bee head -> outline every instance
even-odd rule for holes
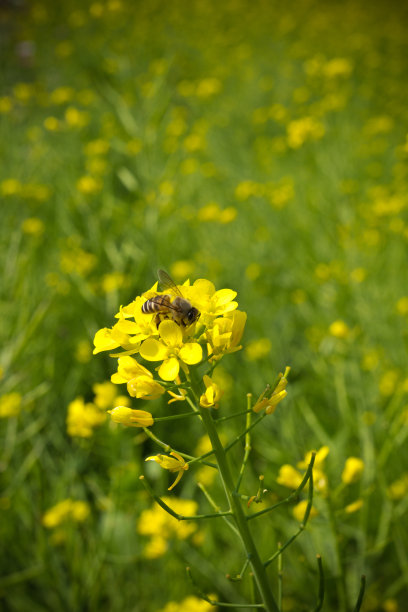
[[[200,316],[200,312],[194,307],[193,307],[188,311],[187,316],[188,322],[191,324],[197,320]]]

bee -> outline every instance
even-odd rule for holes
[[[163,270],[158,270],[158,276],[160,284],[163,290],[169,290],[172,294],[157,295],[147,300],[142,306],[142,313],[147,314],[157,313],[155,320],[157,327],[164,318],[172,318],[176,323],[182,327],[188,327],[198,320],[201,314],[197,308],[193,307],[189,300],[185,299],[176,285],[169,275]]]

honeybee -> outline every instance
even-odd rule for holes
[[[148,314],[157,313],[155,320],[157,327],[163,318],[172,318],[176,323],[182,327],[187,327],[194,323],[199,318],[201,313],[185,298],[169,275],[163,270],[158,270],[158,276],[160,284],[163,290],[169,290],[172,294],[157,295],[149,299],[143,304],[141,309],[144,314]]]

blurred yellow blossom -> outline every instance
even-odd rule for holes
[[[58,104],[56,105],[64,104],[72,100],[75,94],[75,90],[71,87],[67,86],[62,86],[50,92],[50,97],[49,99],[51,104]]]
[[[341,477],[344,484],[350,484],[355,482],[359,480],[363,472],[364,468],[364,463],[362,459],[355,457],[349,457],[346,461],[344,469]]]
[[[408,296],[404,296],[400,298],[399,299],[396,304],[396,308],[399,315],[404,316],[408,315]]]
[[[11,178],[3,180],[0,184],[0,188],[1,194],[5,196],[14,195],[19,194],[22,188],[21,182],[16,179],[12,178]]]
[[[60,121],[55,117],[53,116],[49,116],[44,120],[43,124],[46,130],[50,131],[52,132],[57,131],[60,129],[61,125]]]
[[[166,604],[165,607],[156,612],[210,612],[215,609],[213,605],[202,599],[192,595],[187,597],[180,602],[171,601]]]
[[[408,492],[408,474],[405,474],[396,480],[388,486],[387,491],[388,497],[393,500],[399,500],[405,498]]]
[[[397,387],[399,377],[399,373],[396,369],[391,369],[383,373],[379,381],[379,390],[382,396],[389,396],[393,394]]]
[[[112,407],[114,403],[115,399],[117,395],[117,390],[114,384],[108,381],[105,381],[101,383],[96,383],[91,387],[95,395],[93,402],[96,406],[102,410],[106,410]]]
[[[0,418],[8,418],[16,416],[20,413],[22,405],[22,397],[20,393],[16,392],[13,392],[2,395],[0,398]]]
[[[249,361],[254,361],[265,358],[271,351],[272,345],[268,338],[261,338],[251,342],[246,345],[245,352],[247,357]]]
[[[293,515],[295,519],[301,523],[304,519],[305,514],[308,503],[307,500],[301,500],[293,509]],[[314,506],[312,506],[310,510],[309,519],[310,519],[318,515],[318,512]]]
[[[151,558],[156,558],[161,556],[167,551],[168,545],[168,541],[174,538],[184,540],[188,538],[197,531],[197,524],[192,521],[179,521],[158,505],[154,505],[152,508],[142,511],[137,524],[137,530],[139,534],[150,537],[150,541],[145,550],[146,557]],[[177,513],[186,516],[192,516],[197,514],[198,506],[196,501],[172,497],[164,497],[161,499]]]
[[[88,363],[92,356],[92,347],[87,340],[81,340],[76,344],[75,355],[75,359],[80,363]]]
[[[77,181],[76,186],[78,191],[84,194],[89,195],[99,192],[102,188],[102,182],[98,179],[90,175],[84,175]]]
[[[69,404],[66,418],[67,430],[68,434],[73,437],[81,437],[85,438],[93,436],[93,430],[100,425],[106,420],[106,413],[103,412],[92,403],[85,403],[82,397],[78,397]]]
[[[195,269],[195,265],[192,261],[188,260],[180,260],[173,263],[170,269],[171,275],[177,280],[187,277],[193,273]]]
[[[349,504],[345,507],[345,511],[348,515],[349,514],[356,512],[361,509],[364,504],[363,500],[361,499],[356,500],[356,501]]]
[[[28,217],[23,221],[22,225],[22,229],[23,233],[30,235],[36,236],[40,236],[44,233],[45,227],[44,222],[40,219],[36,217]]]
[[[344,321],[340,320],[335,320],[329,327],[329,331],[330,335],[340,339],[344,339],[348,337],[350,333],[350,329],[346,323]]]
[[[84,147],[84,153],[89,156],[106,154],[109,151],[110,145],[109,141],[100,138],[93,140],[87,142]]]
[[[0,114],[5,114],[9,113],[12,109],[12,102],[10,97],[6,96],[2,96],[1,98],[0,96]]]
[[[90,513],[90,507],[86,502],[79,500],[76,501],[69,498],[58,503],[54,506],[48,509],[44,514],[42,518],[42,524],[49,529],[53,529],[64,523],[69,521],[78,522],[84,522],[88,517]]]
[[[315,118],[309,116],[294,120],[292,120],[287,126],[287,138],[289,146],[294,149],[300,148],[307,140],[319,140],[325,135],[325,129],[322,123]]]

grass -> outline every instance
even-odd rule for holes
[[[142,461],[158,449],[133,430],[102,424],[87,439],[66,434],[67,407],[77,396],[93,402],[93,385],[109,379],[114,364],[105,356],[91,357],[93,335],[99,328],[112,325],[116,310],[153,285],[156,269],[163,266],[178,280],[208,278],[217,286],[237,289],[240,309],[249,313],[243,351],[224,359],[221,369],[226,390],[219,415],[245,405],[247,391],[257,395],[287,364],[291,366],[290,395],[252,440],[252,468],[242,489],[255,495],[258,475],[264,473],[269,502],[284,498],[291,490],[275,482],[282,464],[296,465],[309,450],[327,445],[330,450],[323,467],[330,494],[315,493],[317,513],[302,536],[283,555],[283,610],[313,609],[317,596],[317,553],[322,555],[326,579],[325,610],[349,610],[356,601],[361,573],[368,576],[364,610],[403,611],[408,581],[407,496],[407,263],[407,12],[398,4],[347,2],[214,2],[39,2],[1,7],[0,21],[4,67],[0,105],[2,223],[0,228],[2,405],[17,391],[18,415],[1,419],[2,481],[0,532],[3,548],[0,594],[6,610],[111,610],[160,611],[170,601],[180,602],[192,592],[183,568],[190,564],[201,587],[227,601],[246,601],[247,587],[238,590],[222,576],[239,572],[244,561],[218,523],[213,530],[200,528],[192,540],[170,540],[168,553],[155,559],[146,558],[147,539],[135,530],[140,515],[152,505],[137,479],[145,471],[158,492],[167,489],[167,480]],[[268,553],[298,529],[290,506],[279,509],[255,528]],[[85,521],[67,521],[60,529],[47,530],[41,521],[46,511],[65,498],[87,501],[91,512]],[[179,425],[158,424],[154,434],[193,455],[201,430],[198,422],[185,421],[190,445]],[[341,476],[347,457],[362,457],[365,467],[360,481],[342,487]],[[196,488],[192,469],[183,479],[173,495],[206,503]],[[222,426],[226,436],[236,435],[242,425],[232,420]],[[344,507],[361,498],[362,509],[348,514]],[[158,402],[156,412],[165,415],[169,407]],[[156,590],[159,578],[168,591]]]

